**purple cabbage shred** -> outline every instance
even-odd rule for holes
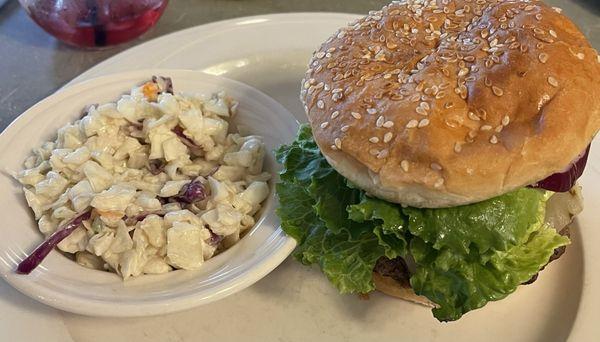
[[[179,125],[176,125],[172,130],[180,139],[182,143],[188,147],[193,149],[197,149],[201,147],[196,144],[184,134],[184,132],[183,128]]]
[[[182,187],[179,193],[175,198],[177,201],[187,203],[192,203],[206,199],[206,190],[203,184],[196,180],[193,181],[188,183]]]
[[[213,246],[217,246],[224,238],[224,236],[219,235],[215,234],[212,230],[209,229],[211,236],[208,243]]]
[[[165,164],[163,160],[161,159],[153,159],[148,161],[148,169],[152,175],[157,175],[164,171]]]
[[[63,226],[61,227],[37,247],[29,256],[19,263],[16,270],[17,274],[28,274],[39,265],[50,252],[63,240],[67,237],[86,220],[90,219],[91,215],[91,209],[77,216]]]

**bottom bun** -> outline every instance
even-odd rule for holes
[[[426,297],[417,295],[410,286],[410,284],[404,284],[396,280],[391,277],[385,276],[375,272],[373,272],[373,281],[375,285],[376,289],[388,295],[408,301],[419,304],[429,307],[435,307],[437,306]]]

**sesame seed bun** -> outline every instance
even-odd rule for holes
[[[325,156],[337,171],[370,194],[389,201],[419,207],[445,207],[478,202],[536,182],[567,167],[590,142],[600,127],[600,57],[573,23],[557,10],[540,2],[479,0],[475,1],[454,0],[426,1],[408,0],[391,4],[339,30],[315,52],[303,81],[301,95],[316,140]]]

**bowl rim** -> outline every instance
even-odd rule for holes
[[[226,287],[215,293],[204,295],[187,294],[174,298],[154,299],[142,302],[121,302],[116,307],[113,302],[109,302],[76,296],[54,290],[32,281],[25,275],[16,275],[13,270],[6,271],[5,267],[0,267],[1,275],[5,281],[20,292],[33,299],[58,309],[78,314],[101,317],[136,317],[157,315],[180,311],[213,302],[243,290],[264,277],[285,260],[295,248],[297,243],[293,238],[284,234],[283,240],[276,245],[274,251],[265,255],[261,261],[226,282]],[[30,107],[12,121],[0,134],[0,141],[7,139],[8,132],[21,129],[26,123],[26,119],[40,114],[40,109],[47,105],[56,108],[62,100],[76,93],[93,90],[93,88],[115,82],[114,78],[119,78],[123,83],[133,78],[141,80],[152,75],[167,75],[175,80],[179,78],[201,78],[225,83],[224,88],[233,87],[251,93],[253,97],[278,113],[282,113],[292,119],[296,125],[300,124],[291,113],[281,104],[259,90],[244,83],[220,76],[211,75],[200,71],[185,69],[150,68],[123,72],[117,72],[97,77],[60,88],[54,93],[46,97]],[[280,231],[281,227],[277,221],[276,228],[271,236]],[[266,216],[266,211],[257,222],[257,224]],[[257,229],[256,224],[249,232]],[[121,94],[114,94],[116,98]],[[276,208],[276,202],[272,210]]]

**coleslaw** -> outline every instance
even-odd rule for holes
[[[36,266],[49,251],[54,245],[84,267],[115,272],[125,279],[143,274],[165,273],[175,269],[198,269],[207,260],[238,242],[241,236],[255,224],[255,217],[270,192],[268,184],[271,174],[262,171],[265,148],[261,137],[254,135],[243,136],[232,131],[228,120],[235,115],[238,103],[223,92],[209,95],[174,93],[170,78],[153,77],[151,81],[135,87],[115,103],[89,106],[82,118],[59,129],[57,139],[33,150],[33,155],[26,159],[23,170],[14,176],[23,186],[25,198],[37,221],[39,229],[47,238],[46,245],[36,249],[38,261],[29,260],[27,271]],[[68,235],[63,227],[69,227]]]

